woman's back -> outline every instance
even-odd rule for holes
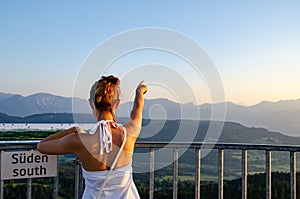
[[[110,169],[111,166],[117,155],[124,140],[124,133],[126,133],[126,128],[113,122],[106,122],[109,127],[110,131],[106,133],[111,134],[112,142],[111,151],[107,153],[105,149],[103,150],[103,154],[100,154],[100,147],[101,149],[100,142],[103,140],[100,140],[100,135],[102,129],[98,128],[96,132],[92,134],[88,133],[83,133],[78,135],[81,142],[81,146],[82,148],[81,153],[77,154],[78,158],[82,164],[83,168],[90,171],[101,171]],[[116,163],[115,168],[119,168],[127,165],[131,162],[135,141],[132,140],[131,136],[127,134],[127,139],[125,140],[124,147]]]
[[[92,163],[87,157],[87,165],[93,165],[97,170],[88,170],[83,166],[82,170],[85,181],[85,190],[83,194],[83,198],[87,199],[104,198],[135,198],[135,199],[139,198],[138,192],[134,183],[132,175],[131,158],[126,158],[127,161],[130,160],[129,164],[119,159],[124,157],[123,150],[126,143],[127,137],[125,128],[120,128],[121,126],[105,121],[99,121],[96,125],[97,130],[90,132],[92,136],[85,136],[86,142],[90,146],[86,148],[92,151],[88,153],[95,155],[91,155]],[[95,138],[99,140],[99,142],[94,142]],[[104,167],[104,168],[99,171],[99,167]],[[113,141],[112,137],[117,140],[118,141]],[[119,133],[121,129],[122,133]],[[119,163],[119,167],[117,167]]]

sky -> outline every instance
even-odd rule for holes
[[[214,64],[218,76],[222,82],[222,86],[207,81],[207,73],[195,73],[191,64],[178,55],[156,49],[146,49],[121,56],[111,64],[106,74],[112,73],[121,77],[121,84],[127,99],[132,98],[132,92],[127,92],[127,87],[133,87],[142,79],[150,86],[147,98],[159,98],[164,97],[185,103],[191,102],[200,104],[210,102],[215,91],[210,87],[217,87],[224,90],[224,99],[218,98],[219,102],[223,100],[243,105],[251,105],[264,101],[274,101],[294,99],[300,98],[300,11],[300,2],[296,0],[292,1],[266,0],[251,0],[240,1],[236,0],[220,1],[209,0],[197,1],[85,1],[68,0],[38,1],[34,0],[18,1],[0,0],[0,92],[19,94],[26,96],[36,93],[43,92],[69,97],[74,95],[78,78],[82,73],[82,69],[89,57],[102,43],[115,36],[131,30],[152,27],[171,30],[187,37],[199,44],[209,58]],[[75,92],[78,97],[86,98],[89,91],[85,92]],[[86,80],[87,86],[96,80],[94,77]],[[94,75],[99,75],[103,71],[99,70]]]

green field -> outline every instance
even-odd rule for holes
[[[58,132],[60,131],[58,130],[33,130],[29,131],[20,129],[22,130],[4,131],[0,131],[0,141],[15,140],[40,140],[46,137],[51,134]]]

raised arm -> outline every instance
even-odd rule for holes
[[[146,94],[147,90],[147,86],[143,84],[145,83],[142,80],[136,89],[136,93],[135,98],[133,104],[133,108],[130,115],[130,121],[124,125],[129,131],[127,132],[132,134],[130,135],[137,137],[139,134],[142,124],[142,112],[144,105],[144,94]]]
[[[147,91],[147,87],[143,84],[145,82],[141,81],[136,90],[136,95],[134,101],[133,108],[130,115],[131,120],[135,123],[133,124],[140,125],[141,127],[142,119],[142,112],[144,105],[144,95]]]

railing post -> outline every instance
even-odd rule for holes
[[[4,195],[4,180],[1,180],[0,183],[1,183],[0,192],[0,199],[3,199]]]
[[[153,199],[154,197],[154,148],[151,147],[150,150],[150,177],[149,181],[150,179],[149,186],[149,199]]]
[[[75,189],[74,187],[75,193],[75,199],[79,199],[79,166],[78,168],[77,163],[75,163]]]
[[[0,184],[0,199],[3,199],[4,195],[4,180],[1,179]],[[2,163],[1,156],[2,150],[0,152],[0,166]]]
[[[53,184],[54,182],[53,193],[53,199],[58,199],[58,191],[59,177],[58,164],[57,167],[57,173],[53,180],[54,180]],[[57,155],[57,164],[59,159]]]
[[[290,151],[290,184],[291,188],[290,193],[291,191],[291,199],[296,199],[296,152],[292,151]]]
[[[57,176],[54,177],[54,182],[53,195],[53,199],[58,199],[58,191],[59,177]]]
[[[173,199],[177,199],[178,189],[178,148],[174,148],[174,152],[173,150],[174,156],[174,164],[173,179]]]
[[[224,149],[219,149],[218,152],[218,199],[223,199],[223,189],[224,173]]]
[[[2,180],[1,179],[0,184],[1,182],[0,187],[1,185],[0,190],[0,198],[3,198],[4,194],[4,180]]]
[[[268,150],[266,152],[266,199],[271,199],[271,173],[272,169],[271,160],[271,152],[272,151]]]
[[[197,148],[196,151],[196,174],[195,178],[196,176],[195,183],[196,181],[195,186],[195,199],[200,199],[200,177],[201,171],[200,173],[201,163],[201,153],[199,148]]]
[[[82,197],[83,191],[83,182],[81,166],[78,160],[76,160],[74,161],[75,165],[75,199],[80,199]]]
[[[248,165],[247,158],[247,150],[242,150],[242,199],[247,199],[247,191],[248,181],[247,177],[248,173],[247,169]]]
[[[25,198],[30,199],[31,199],[32,191],[32,180],[33,179],[29,178],[27,180],[27,192],[26,196],[28,196]]]

